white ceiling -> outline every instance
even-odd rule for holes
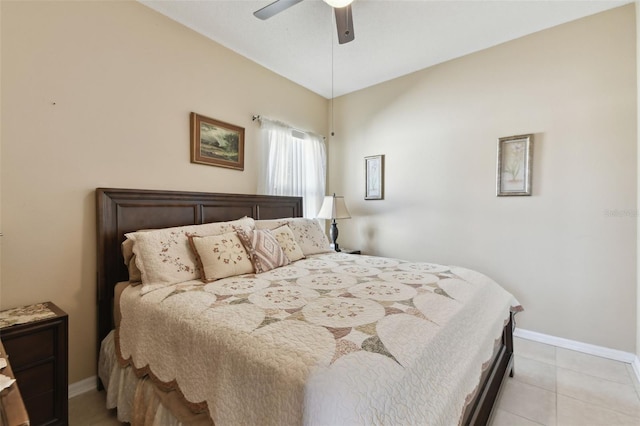
[[[356,0],[352,5],[355,39],[352,43],[338,45],[332,8],[321,0],[305,0],[265,21],[255,18],[252,13],[274,0],[139,0],[144,4],[263,66],[327,98],[342,95],[541,30],[625,4],[631,1],[529,0],[466,1],[450,0],[441,1],[425,0]]]

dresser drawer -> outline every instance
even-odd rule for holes
[[[58,424],[64,420],[66,424],[66,419],[61,419],[61,413],[56,411],[55,395],[53,391],[49,392],[43,393],[29,399],[25,399],[24,402],[26,408],[29,413],[31,425]]]
[[[38,331],[3,340],[6,350],[11,356],[11,363],[16,373],[23,367],[31,364],[55,356],[55,334],[56,330],[53,328],[46,328]]]
[[[25,398],[41,394],[46,392],[50,392],[54,390],[55,380],[55,364],[53,360],[21,371],[15,371],[16,380],[20,383],[20,388]]]

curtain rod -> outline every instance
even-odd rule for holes
[[[269,121],[276,122],[280,123],[292,129],[293,130],[306,134],[311,135],[315,135],[320,137],[324,140],[326,140],[326,137],[309,131],[296,128],[288,124],[278,120],[273,120],[262,116],[258,114],[254,114],[252,117],[252,121],[260,121],[264,119]]]

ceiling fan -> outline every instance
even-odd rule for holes
[[[354,40],[354,33],[352,16],[351,3],[355,0],[323,0],[334,9],[335,14],[338,37],[339,44],[344,44]],[[277,0],[253,13],[259,19],[265,20],[277,14],[302,1],[303,0]]]

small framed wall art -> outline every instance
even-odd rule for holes
[[[234,125],[203,116],[192,112],[190,116],[191,151],[191,162],[240,170],[244,170],[244,139],[245,129]]]
[[[533,134],[521,135],[499,138],[498,142],[497,163],[497,196],[531,196],[532,166],[533,140]]]
[[[365,200],[380,200],[384,199],[384,155],[377,155],[365,157]]]

